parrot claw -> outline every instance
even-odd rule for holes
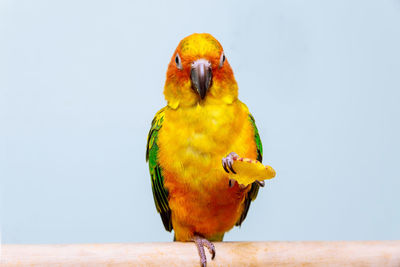
[[[256,180],[256,182],[260,187],[264,187],[265,186],[265,182],[264,181],[260,181]]]
[[[241,184],[239,184],[239,188],[242,190],[248,189],[249,188],[251,184],[247,185],[248,186]]]
[[[232,173],[236,174],[236,173],[233,168],[232,166],[232,162],[228,161],[228,165],[229,169],[233,172]]]
[[[228,174],[230,169],[231,172],[235,174],[237,174],[236,173],[232,166],[233,162],[233,160],[239,158],[238,154],[234,153],[236,152],[231,152],[231,153],[226,156],[226,157],[222,159],[222,164],[224,169]],[[229,168],[229,170],[227,169]]]
[[[211,257],[212,261],[215,257],[216,253],[215,247],[213,244],[213,243],[202,237],[195,235],[193,239],[194,243],[195,242],[200,258],[200,263],[202,267],[206,267],[207,265],[207,261],[204,249],[204,247],[207,247],[211,255]]]
[[[226,163],[225,163],[223,158],[222,163],[223,167],[226,172],[229,173],[229,171],[226,166]]]

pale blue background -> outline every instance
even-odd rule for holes
[[[167,65],[179,40],[192,32],[209,32],[219,39],[234,70],[240,89],[240,97],[249,107],[256,119],[265,149],[265,162],[277,169],[277,175],[260,193],[241,229],[236,228],[226,235],[226,240],[341,240],[400,239],[400,140],[400,0],[354,1],[203,1],[179,1],[4,1],[0,3],[0,142],[1,207],[2,241],[6,243],[56,243],[170,241],[173,235],[166,232],[154,207],[145,155],[145,144],[150,123],[156,111],[165,105],[162,93]]]

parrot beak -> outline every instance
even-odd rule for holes
[[[204,98],[211,84],[212,80],[212,72],[211,63],[208,61],[204,59],[198,59],[192,63],[191,72],[190,78],[191,77],[192,88],[200,95],[201,99],[205,99]]]

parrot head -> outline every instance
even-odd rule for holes
[[[207,103],[213,103],[217,104],[221,102],[231,104],[238,96],[238,87],[234,77],[233,72],[227,60],[221,44],[211,35],[206,33],[199,34],[195,33],[181,40],[172,57],[168,67],[166,80],[164,90],[164,94],[169,106],[174,109],[178,107],[192,106]]]

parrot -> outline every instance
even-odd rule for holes
[[[213,260],[216,254],[214,241],[223,241],[224,234],[235,226],[240,226],[246,218],[251,203],[257,196],[260,187],[264,186],[264,181],[256,181],[246,186],[242,185],[231,179],[231,175],[236,173],[233,167],[233,161],[238,155],[261,162],[263,154],[262,144],[254,118],[245,104],[238,99],[238,86],[232,69],[221,45],[210,33],[194,33],[181,40],[176,48],[168,65],[163,93],[167,103],[165,107],[158,111],[153,119],[147,139],[146,156],[150,172],[152,192],[156,208],[167,231],[174,231],[174,241],[194,242],[200,257],[200,265],[204,267],[207,263],[205,248],[209,251]]]

